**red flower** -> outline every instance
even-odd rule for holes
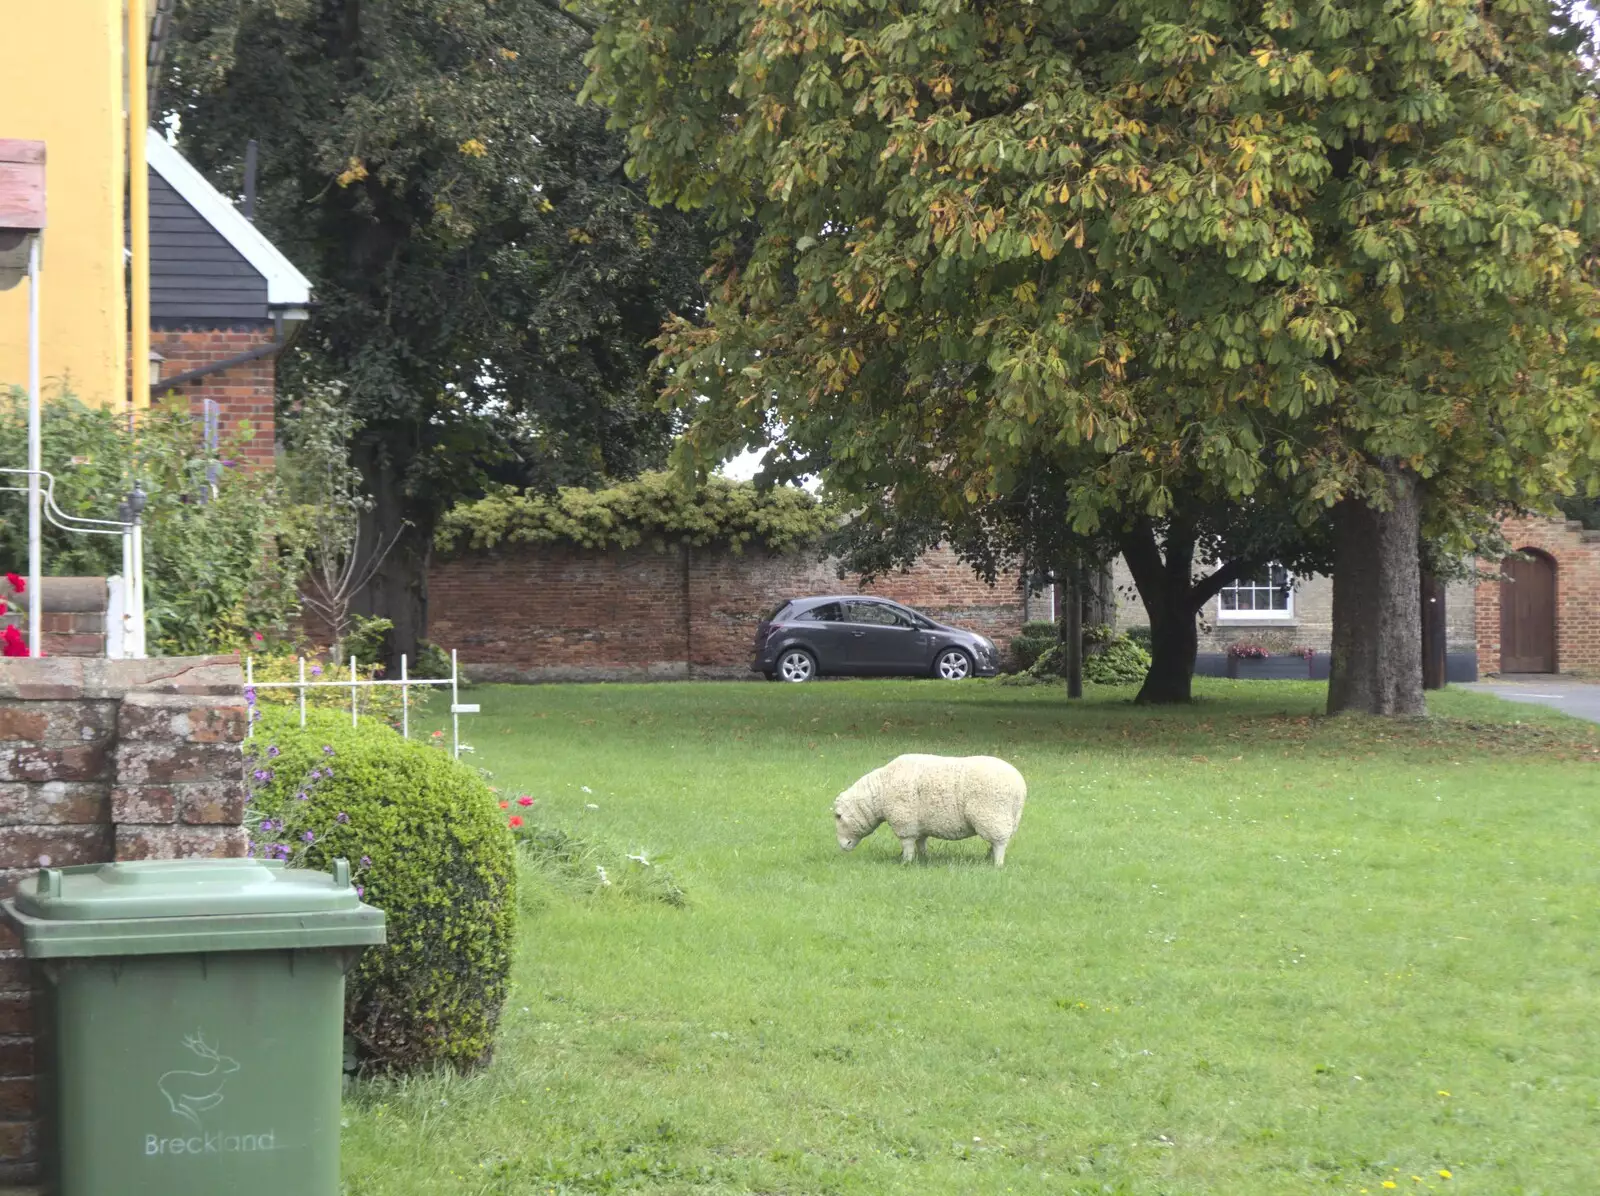
[[[21,595],[25,593],[26,588],[26,584],[23,578],[15,573],[6,573],[6,579],[16,594]]]
[[[6,601],[0,600],[0,615],[7,613],[8,609]]]
[[[525,795],[517,799],[519,805],[525,807],[531,806],[534,802],[535,799]]]
[[[7,657],[27,657],[29,653],[25,639],[19,628],[14,625],[7,625],[0,635],[3,645],[0,649],[0,655]]]
[[[502,810],[508,808],[509,804],[506,800],[499,802],[499,806]]]
[[[253,639],[257,642],[263,642],[265,637],[263,633],[257,631],[253,633]]]
[[[513,828],[520,828],[523,824],[523,819],[518,815],[512,815],[509,820],[509,826]]]

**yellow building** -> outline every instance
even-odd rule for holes
[[[83,400],[98,404],[123,403],[126,398],[127,324],[124,240],[125,121],[123,78],[124,25],[122,0],[68,0],[62,4],[29,1],[5,4],[7,41],[14,48],[0,72],[0,136],[47,142],[48,227],[42,242],[40,365],[46,395],[64,384]],[[22,285],[0,294],[0,387],[25,384],[27,376],[27,286]]]

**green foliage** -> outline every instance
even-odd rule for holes
[[[1502,501],[1538,506],[1592,474],[1600,460],[1594,246],[1600,242],[1600,111],[1583,26],[1568,5],[1275,5],[1128,0],[1006,0],[981,6],[601,0],[588,92],[607,103],[657,201],[706,209],[723,229],[704,326],[674,323],[661,340],[668,398],[692,420],[683,451],[700,465],[782,428],[774,476],[822,471],[831,489],[855,497],[918,486],[945,519],[1010,496],[1042,461],[1075,532],[1184,514],[1191,502],[1260,502],[1305,527],[1339,500],[1386,505],[1385,469],[1423,482],[1425,533],[1459,554]]]
[[[304,729],[291,711],[268,707],[247,747],[248,767],[261,772],[250,813],[253,851],[319,869],[342,856],[358,866],[366,900],[387,913],[387,945],[364,953],[347,984],[346,1029],[366,1070],[406,1073],[442,1063],[462,1070],[487,1060],[507,989],[516,907],[514,845],[493,793],[479,775],[438,749],[407,740],[369,719],[356,727],[331,712],[311,711]]]
[[[181,403],[158,405],[141,414],[131,436],[124,414],[87,406],[65,393],[42,402],[42,466],[55,476],[55,503],[67,514],[96,519],[116,519],[118,504],[137,480],[149,496],[143,515],[148,636],[152,649],[169,656],[246,648],[258,631],[272,641],[289,636],[299,607],[296,583],[304,561],[301,534],[271,472],[246,472],[228,459],[233,447],[214,455],[206,450],[199,424]],[[120,536],[66,532],[46,522],[42,545],[47,575],[118,575],[122,569]],[[0,461],[26,461],[27,404],[23,391],[0,389]],[[13,569],[26,562],[26,507],[24,494],[0,492],[0,557]]]
[[[352,617],[353,629],[345,638],[342,645],[344,658],[367,662],[384,661],[390,659],[389,638],[393,630],[393,621],[385,618],[356,615]]]
[[[1151,664],[1151,654],[1127,636],[1114,636],[1097,651],[1085,653],[1082,664],[1082,675],[1085,682],[1109,685],[1127,685],[1143,683]],[[1058,643],[1040,654],[1025,671],[1025,675],[1040,680],[1058,680],[1063,678],[1066,661]]]
[[[1048,620],[1031,620],[1022,624],[1021,633],[1023,637],[1037,638],[1054,637],[1058,634],[1058,626],[1055,622]]]
[[[1054,625],[1044,624],[1050,630],[1045,634],[1026,634],[1027,627],[1024,628],[1025,634],[1011,639],[1009,646],[1011,667],[1016,671],[1027,672],[1043,654],[1053,648],[1058,641]]]
[[[1110,640],[1100,651],[1086,655],[1083,664],[1083,675],[1086,682],[1108,685],[1130,685],[1142,683],[1151,664],[1151,655],[1142,647],[1125,635]]]
[[[534,493],[500,492],[450,510],[441,522],[436,542],[441,549],[492,547],[500,543],[568,543],[591,549],[626,548],[646,543],[662,551],[670,544],[719,545],[739,553],[745,546],[759,546],[775,552],[795,551],[814,544],[835,520],[833,513],[801,488],[785,487],[763,490],[750,483],[713,476],[692,491],[671,473],[646,473],[635,480],[600,489],[562,488],[552,497]]]
[[[414,654],[421,627],[419,602],[408,580],[424,570],[435,519],[453,504],[495,483],[550,488],[632,475],[663,462],[673,425],[644,382],[654,336],[667,312],[693,313],[700,305],[705,240],[694,215],[653,208],[624,171],[621,139],[604,128],[604,113],[576,103],[588,35],[551,0],[417,0],[399,5],[348,0],[180,0],[173,17],[157,113],[179,115],[180,147],[227,195],[239,192],[246,142],[260,140],[257,223],[314,282],[319,305],[307,334],[281,365],[287,394],[334,386],[362,428],[353,445],[382,538],[403,533],[369,598],[396,623],[396,648]]]

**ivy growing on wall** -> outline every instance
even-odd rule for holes
[[[791,488],[758,489],[754,484],[713,477],[696,490],[685,489],[677,474],[654,472],[603,489],[563,488],[550,495],[505,490],[455,507],[444,516],[434,541],[440,550],[487,549],[503,543],[564,543],[600,551],[647,545],[660,552],[684,542],[696,547],[714,545],[739,553],[748,545],[776,552],[794,552],[815,544],[836,522],[836,513],[803,490]]]

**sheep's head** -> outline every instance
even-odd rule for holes
[[[848,852],[875,829],[883,820],[873,812],[869,799],[853,787],[838,795],[833,806],[836,835],[841,849]]]

